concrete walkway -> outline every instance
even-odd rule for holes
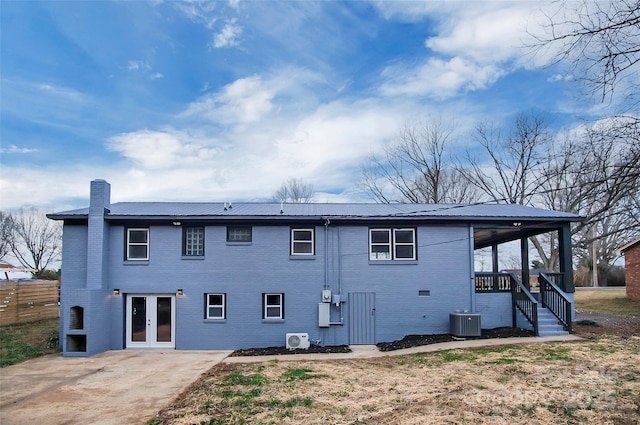
[[[46,424],[93,424],[106,425],[143,424],[155,416],[157,412],[167,405],[203,373],[229,355],[232,351],[194,351],[121,350],[107,352],[88,358],[65,358],[60,355],[45,356],[0,369],[0,425]]]
[[[202,374],[218,363],[248,363],[268,361],[361,359],[463,348],[572,341],[582,339],[572,335],[551,337],[486,339],[450,342],[416,347],[388,352],[380,352],[374,345],[360,346],[351,346],[352,353],[330,354],[303,354],[245,357],[227,357],[232,351],[123,350],[111,351],[87,358],[65,358],[60,355],[50,355],[0,369],[0,425],[45,424],[57,425],[68,424],[92,424],[103,425],[144,424],[175,399],[184,389]]]

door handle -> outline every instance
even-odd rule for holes
[[[372,308],[371,313],[372,316],[374,316],[375,310],[375,308]]]

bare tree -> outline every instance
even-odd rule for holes
[[[487,197],[494,202],[518,204],[532,204],[532,195],[541,182],[540,165],[550,142],[551,138],[544,119],[541,115],[520,113],[515,119],[513,129],[505,137],[499,128],[492,124],[482,123],[478,124],[474,137],[477,143],[481,147],[479,155],[477,151],[472,152],[468,150],[458,170],[470,184],[476,187]]]
[[[13,215],[11,235],[9,239],[9,243],[12,253],[22,266],[36,270],[35,274],[39,277],[51,262],[57,260],[60,254],[62,238],[62,229],[60,223],[47,219],[42,211],[33,208],[31,209],[22,209]]]
[[[637,107],[639,81],[637,77],[640,66],[640,0],[622,0],[594,1],[590,0],[574,1],[563,0],[555,3],[558,7],[554,13],[548,13],[542,25],[546,31],[544,36],[535,35],[534,49],[540,54],[553,53],[551,63],[568,64],[574,76],[600,102],[613,99],[616,93],[625,98],[627,107]]]
[[[4,258],[11,250],[10,242],[12,231],[12,218],[11,214],[0,211],[0,238],[1,236],[0,245],[0,260]]]
[[[447,150],[452,138],[453,129],[444,127],[440,122],[419,122],[405,125],[399,134],[397,140],[386,148],[384,158],[380,159],[374,155],[362,168],[361,188],[376,201],[384,203],[397,202],[420,203],[465,203],[477,201],[478,194],[474,187],[468,184],[458,170],[453,166]]]
[[[555,196],[545,199],[551,206],[584,215],[587,219],[574,228],[574,245],[583,265],[590,264],[593,274],[594,260],[609,264],[614,260],[616,248],[640,234],[638,215],[640,211],[638,201],[640,164],[640,77],[640,0],[578,1],[556,1],[556,12],[547,14],[543,26],[546,31],[545,36],[535,36],[534,50],[541,55],[553,54],[548,64],[567,65],[574,79],[594,101],[607,104],[611,116],[589,130],[583,143],[576,144],[577,149],[568,149],[555,165],[554,176],[550,181],[556,188],[545,188]]]
[[[307,183],[302,179],[298,178],[290,178],[274,193],[274,199],[281,202],[302,203],[308,203],[312,202],[314,193],[314,185]]]
[[[462,171],[466,178],[494,202],[505,202],[536,206],[583,215],[585,220],[575,225],[572,230],[577,256],[585,255],[594,243],[598,245],[601,261],[609,265],[615,258],[615,245],[627,240],[638,234],[638,200],[640,151],[633,142],[612,135],[611,129],[619,127],[609,120],[585,129],[580,133],[567,134],[564,139],[553,143],[543,121],[539,117],[519,115],[509,136],[501,137],[502,132],[494,126],[480,125],[477,129],[476,139],[484,152],[484,156],[478,156],[477,152],[467,152],[466,160],[470,164]],[[559,263],[557,234],[547,234],[530,238],[547,270],[557,270]]]

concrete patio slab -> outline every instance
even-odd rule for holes
[[[59,355],[50,355],[0,369],[0,425],[42,424],[98,424],[103,425],[144,424],[202,374],[226,357],[231,351],[122,350],[106,352],[92,357],[82,358],[63,357]]]

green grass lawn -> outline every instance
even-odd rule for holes
[[[49,319],[45,320],[27,323],[8,325],[0,327],[0,368],[21,362],[28,359],[52,353],[58,352],[58,339],[59,319]]]
[[[632,300],[627,298],[625,288],[614,289],[594,289],[576,290],[575,295],[575,301],[576,309],[583,310],[600,311],[627,315],[640,316],[640,300]]]

